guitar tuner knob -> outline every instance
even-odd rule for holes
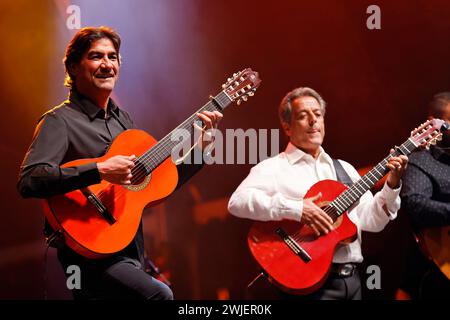
[[[248,94],[248,96],[251,96],[249,97],[254,96],[254,92],[252,91],[251,90]]]
[[[237,105],[240,105],[242,101],[240,100],[242,99],[238,99],[237,101]]]

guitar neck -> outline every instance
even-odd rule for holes
[[[174,147],[178,145],[181,141],[172,141],[172,138],[177,131],[185,134],[186,136],[183,135],[183,138],[188,138],[193,136],[193,123],[200,120],[196,114],[205,111],[223,111],[233,100],[229,97],[225,91],[222,91],[207,103],[188,118],[182,123],[163,138],[156,144],[146,152],[138,158],[138,161],[145,165],[146,169],[151,172],[156,168],[170,156]],[[178,132],[176,136],[179,136]]]
[[[330,205],[336,209],[338,215],[340,215],[347,210],[362,197],[362,195],[370,189],[387,174],[389,170],[387,166],[389,159],[401,155],[408,155],[418,147],[410,138],[400,146],[395,148],[394,152],[390,154],[386,157],[354,184],[349,188],[338,196]]]

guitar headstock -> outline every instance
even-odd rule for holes
[[[258,72],[253,71],[249,67],[237,73],[234,73],[232,77],[227,79],[226,83],[222,85],[222,87],[229,97],[239,105],[243,101],[247,101],[248,97],[253,96],[255,91],[259,86],[261,82]]]
[[[435,145],[438,141],[442,140],[442,132],[449,129],[449,125],[445,121],[438,119],[433,119],[427,121],[411,132],[411,139],[417,147],[423,147],[429,149],[431,145]]]

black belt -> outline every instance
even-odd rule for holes
[[[357,271],[358,267],[358,265],[354,263],[342,263],[344,264],[338,263],[333,263],[331,266],[330,271],[331,273],[340,277],[350,277],[354,275]]]

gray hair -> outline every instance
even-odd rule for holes
[[[291,119],[292,109],[291,102],[298,98],[307,96],[315,98],[319,103],[321,110],[322,114],[325,115],[326,103],[319,93],[312,89],[308,87],[299,87],[289,92],[282,100],[279,107],[279,117],[281,122],[290,123]]]
[[[450,104],[450,92],[442,92],[433,96],[432,100],[429,102],[428,107],[428,111],[429,115],[435,118],[441,118],[445,112],[445,108]]]

